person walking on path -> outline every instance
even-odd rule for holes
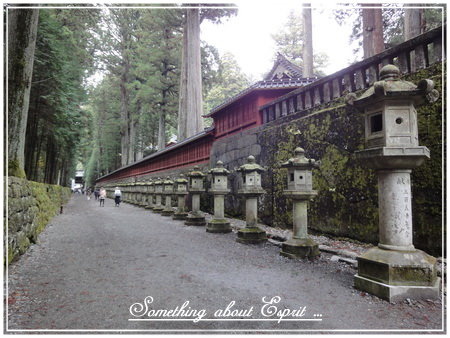
[[[95,200],[98,200],[99,198],[99,189],[97,188],[95,188],[94,193]]]
[[[103,206],[104,208],[104,204],[106,196],[106,191],[102,186],[100,189],[99,196],[100,202],[100,206]]]
[[[121,198],[121,192],[119,188],[117,187],[116,186],[114,194],[115,196],[115,206],[119,207],[120,206]]]

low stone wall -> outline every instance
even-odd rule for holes
[[[7,204],[8,210],[3,214],[7,216],[8,234],[7,240],[8,250],[8,262],[10,262],[16,257],[26,252],[31,243],[35,243],[39,234],[45,227],[53,216],[55,216],[60,210],[60,206],[67,202],[71,194],[70,188],[34,182],[25,179],[14,177],[8,177],[8,191],[7,189],[8,199]]]

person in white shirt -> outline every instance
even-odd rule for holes
[[[119,188],[117,187],[116,186],[114,194],[115,198],[115,206],[119,207],[121,200],[121,192]]]

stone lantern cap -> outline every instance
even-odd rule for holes
[[[202,181],[206,175],[202,172],[200,170],[198,166],[194,166],[193,170],[186,175],[191,179],[191,185],[193,180],[197,179]],[[205,191],[204,187],[202,188],[198,188],[190,185],[189,187],[189,191],[193,193],[200,193]]]
[[[162,185],[163,183],[164,182],[160,180],[162,179],[158,177],[156,181],[152,184],[156,185],[154,186],[158,185]]]
[[[435,102],[439,96],[439,92],[434,87],[434,83],[432,80],[426,79],[419,81],[417,86],[411,82],[405,81],[400,79],[400,70],[394,65],[389,64],[384,66],[380,71],[380,81],[377,81],[361,95],[361,97],[357,99],[355,93],[350,93],[347,97],[347,102],[352,105],[360,109],[379,100],[390,99],[412,99],[415,104],[423,103],[425,98],[428,102]]]
[[[216,167],[209,170],[209,174],[210,173],[213,175],[227,175],[231,172],[225,168],[224,169],[223,162],[219,160],[216,165]]]
[[[227,187],[227,180],[226,176],[231,172],[225,168],[224,169],[223,162],[219,160],[216,165],[216,167],[211,169],[209,172],[213,177],[213,181],[212,186],[209,192],[220,195],[221,194],[226,194],[231,191]],[[214,181],[215,178],[219,180],[223,180],[219,183]],[[223,179],[219,177],[221,176],[224,177]]]
[[[173,185],[174,182],[169,178],[171,177],[166,177],[166,178],[163,182],[164,185]]]
[[[173,184],[174,182],[169,178],[171,177],[166,177],[166,178],[163,182],[164,188],[164,192],[169,194],[173,193]]]
[[[188,177],[195,178],[202,178],[206,175],[205,174],[201,172],[198,166],[194,166],[193,170],[187,174]]]
[[[267,170],[258,164],[257,164],[254,156],[250,155],[247,159],[247,163],[239,167],[239,168],[235,170],[242,173],[242,175],[246,175],[253,172],[257,172],[259,174],[264,171],[266,171]],[[243,188],[238,190],[238,194],[243,195],[250,197],[255,197],[259,195],[265,194],[265,190],[260,187],[246,187],[245,184]]]
[[[305,152],[303,148],[299,147],[297,147],[294,152],[295,156],[282,164],[281,167],[286,168],[294,168],[307,169],[311,170],[314,168],[318,168],[319,166],[319,162],[317,162],[313,159],[309,159],[304,156]]]
[[[183,174],[180,174],[180,177],[174,180],[176,181],[173,181],[177,184],[187,184],[188,182],[188,181],[184,176]]]
[[[187,195],[188,193],[187,189],[188,181],[184,176],[183,174],[180,174],[180,177],[174,180],[176,187],[175,194],[180,195]],[[182,185],[186,186],[184,191],[180,191],[178,187]]]
[[[253,155],[249,155],[247,159],[247,163],[239,167],[236,171],[241,172],[244,174],[246,173],[255,171],[260,173],[261,172],[266,171],[266,169],[256,163],[255,157]]]

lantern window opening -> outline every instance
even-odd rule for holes
[[[290,175],[290,181],[294,181],[294,175],[292,172]]]
[[[370,130],[372,134],[381,132],[383,129],[383,117],[381,112],[378,112],[370,116]]]

